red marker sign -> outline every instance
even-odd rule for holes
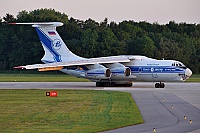
[[[50,97],[57,97],[58,93],[57,91],[50,91]]]
[[[56,91],[49,91],[51,92],[46,92],[46,96],[55,97],[59,96],[58,95],[58,92]]]

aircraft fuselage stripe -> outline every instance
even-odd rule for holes
[[[184,73],[185,71],[185,69],[175,67],[167,66],[155,66],[157,67],[153,66],[131,66],[128,68],[130,68],[132,73]]]

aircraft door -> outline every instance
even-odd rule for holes
[[[138,72],[141,73],[142,71],[142,67],[139,67]]]
[[[152,77],[153,79],[158,78],[158,77],[157,73],[153,67],[151,69]]]

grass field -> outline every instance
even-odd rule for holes
[[[83,78],[79,78],[65,74],[14,74],[10,73],[12,74],[0,74],[0,82],[89,82],[89,80]]]
[[[79,78],[65,74],[28,74],[12,73],[6,74],[4,73],[0,73],[0,82],[89,82],[89,81],[88,79],[80,78]],[[200,82],[200,74],[193,74],[192,77],[191,77],[185,82]]]
[[[96,91],[90,90],[58,90],[58,97],[46,97],[45,94],[46,90],[39,90],[0,90],[0,132],[43,132],[41,133],[48,132],[82,132],[87,132],[85,133],[103,131],[117,128],[136,124],[143,123],[143,120],[137,107],[134,101],[129,93],[125,92]]]
[[[200,74],[194,74],[185,82],[200,82]]]

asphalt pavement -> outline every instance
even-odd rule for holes
[[[142,124],[131,126],[113,130],[107,131],[105,133],[123,133],[121,132],[130,133],[150,133],[154,132],[161,133],[187,133],[185,132],[194,133],[200,133],[200,83],[166,83],[166,88],[154,88],[154,83],[144,82],[138,82],[134,83],[132,87],[100,87],[95,87],[95,83],[89,82],[0,82],[0,89],[75,89],[106,90],[123,91],[130,92],[132,95],[140,110],[142,115],[145,122]]]

